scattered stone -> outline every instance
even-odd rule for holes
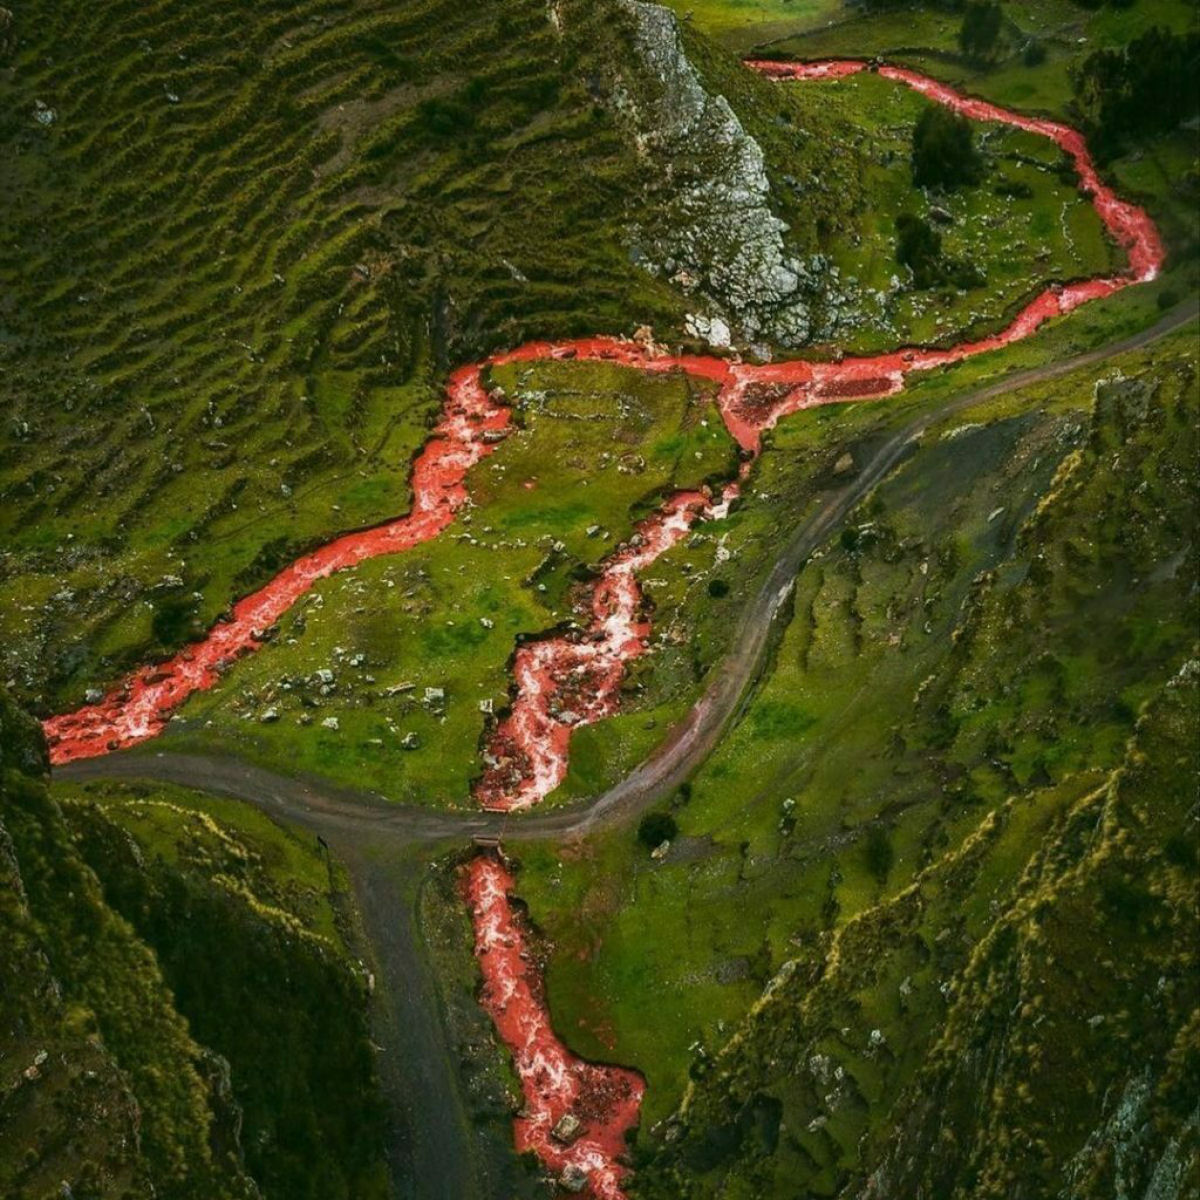
[[[340,728],[339,718],[331,716],[324,718],[321,722],[321,727],[334,731],[338,731]]]
[[[559,1177],[559,1185],[566,1191],[573,1194],[580,1194],[588,1187],[588,1170],[574,1164],[569,1164],[563,1171]]]
[[[328,685],[333,683],[335,677],[333,671],[326,668],[322,668],[314,672],[314,677],[318,683]]]
[[[57,111],[45,104],[40,100],[35,100],[33,117],[35,122],[43,127],[49,127],[54,124],[57,119]]]
[[[563,1115],[554,1126],[551,1132],[552,1138],[565,1145],[571,1145],[583,1132],[583,1124],[573,1113],[569,1112]]]
[[[854,471],[855,465],[852,453],[846,452],[839,457],[834,467],[834,473],[839,476],[848,474]]]
[[[104,694],[99,688],[88,688],[84,694],[84,699],[87,704],[96,704],[103,700]]]
[[[671,843],[669,839],[659,844],[651,853],[651,859],[660,861],[665,858],[671,847]]]
[[[278,721],[280,717],[280,713],[277,707],[271,706],[262,711],[259,717],[259,722],[265,724],[272,723]]]
[[[406,733],[400,741],[400,747],[407,751],[413,751],[419,749],[421,742],[418,734],[414,730]]]

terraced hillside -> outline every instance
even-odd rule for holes
[[[0,589],[6,682],[40,711],[72,704],[134,663],[176,647],[303,549],[407,508],[406,466],[425,435],[447,367],[532,336],[632,332],[643,323],[683,337],[689,312],[715,310],[736,327],[796,341],[862,329],[868,345],[903,337],[884,298],[895,233],[870,210],[909,202],[905,173],[886,170],[917,111],[910,99],[887,116],[872,157],[861,153],[876,98],[848,92],[837,105],[759,80],[705,41],[645,15],[653,6],[495,0],[475,6],[382,3],[69,5],[29,2],[13,14],[0,71],[0,180],[6,200],[6,236],[0,248],[0,362],[8,404],[0,433]],[[1030,168],[1016,146],[995,146],[996,178],[1028,174],[1084,233],[1077,249],[1049,230],[1046,277],[1095,273],[1111,260],[1088,209],[1047,163]],[[941,296],[954,316],[935,328],[927,296],[900,300],[900,317],[914,304],[922,336],[948,336],[970,320],[995,322],[1023,293],[994,279],[971,294]],[[964,233],[998,251],[1016,235],[972,200],[963,210]],[[828,272],[828,254],[852,240],[862,261]],[[779,317],[775,270],[803,299]],[[664,133],[674,110],[693,124]]]
[[[642,191],[628,146],[584,86],[613,45],[602,13],[568,23],[560,38],[540,5],[216,4],[24,5],[15,19],[16,57],[3,78],[5,241],[2,271],[5,390],[6,640],[19,687],[34,698],[79,685],[158,645],[172,645],[304,545],[405,508],[405,469],[438,399],[433,385],[447,364],[530,331],[628,328],[628,302],[653,320],[678,308],[651,278],[631,268],[613,231]]]

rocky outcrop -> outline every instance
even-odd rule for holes
[[[688,319],[689,332],[717,347],[762,340],[789,347],[807,342],[812,332],[811,299],[825,263],[818,258],[803,262],[785,246],[786,224],[772,211],[771,190],[762,151],[723,96],[710,94],[687,56],[676,17],[668,8],[638,0],[625,0],[635,26],[634,42],[645,68],[636,88],[618,92],[619,106],[633,129],[638,146],[658,178],[659,210],[635,228],[633,254],[646,268],[665,275],[697,298],[696,310]]]

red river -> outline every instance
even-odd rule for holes
[[[1052,139],[1074,163],[1082,191],[1129,262],[1124,273],[1044,289],[998,334],[943,349],[914,348],[832,362],[785,361],[757,366],[718,356],[671,355],[625,339],[600,337],[561,343],[531,343],[456,370],[448,380],[443,416],[413,465],[411,512],[370,529],[343,535],[297,560],[233,608],[200,642],[127,678],[97,703],[44,722],[53,763],[60,764],[127,747],[156,736],[188,695],[214,686],[229,663],[260,646],[265,632],[320,579],[376,556],[402,552],[441,534],[467,500],[467,472],[495,449],[509,423],[509,411],[488,389],[484,377],[491,365],[545,359],[606,361],[655,372],[681,370],[718,383],[718,404],[729,432],[750,456],[757,454],[762,433],[787,414],[818,405],[884,397],[900,391],[907,373],[945,366],[1026,338],[1047,320],[1159,274],[1165,254],[1156,229],[1144,210],[1119,198],[1100,177],[1080,133],[1062,124],[1002,109],[907,69],[836,59],[818,63],[749,62],[749,67],[778,80],[836,80],[871,69],[975,120],[1005,124]],[[516,654],[514,702],[491,736],[474,796],[486,808],[507,811],[528,808],[554,791],[566,773],[571,729],[615,713],[626,663],[646,651],[649,628],[636,575],[687,534],[695,522],[723,517],[739,488],[731,482],[720,497],[694,491],[674,494],[603,563],[590,597],[590,622],[581,631],[525,643]],[[464,867],[463,890],[473,915],[477,956],[484,982],[480,999],[513,1056],[526,1103],[514,1126],[518,1150],[533,1150],[546,1166],[599,1200],[623,1200],[625,1136],[637,1123],[644,1082],[636,1072],[584,1062],[569,1052],[553,1030],[538,971],[531,958],[525,924],[508,899],[514,881],[499,859],[479,855]],[[575,1122],[554,1128],[568,1114]]]

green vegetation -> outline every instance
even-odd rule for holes
[[[1008,26],[1003,51],[992,63],[966,61],[958,52],[959,17],[935,6],[904,7],[902,12],[883,11],[825,27],[814,26],[770,46],[772,55],[803,58],[876,55],[922,70],[955,86],[1005,106],[1079,123],[1075,86],[1087,58],[1113,50],[1123,57],[1124,47],[1156,27],[1183,36],[1195,28],[1195,7],[1180,0],[1166,0],[1086,11],[1067,0],[1019,0],[1003,7]],[[1107,165],[1125,192],[1147,199],[1176,255],[1189,255],[1196,241],[1195,190],[1186,177],[1197,156],[1192,135],[1176,129],[1150,143],[1143,140]],[[1185,85],[1174,93],[1185,103],[1195,90]],[[1031,56],[1028,46],[1039,47]]]
[[[712,386],[679,374],[656,376],[601,364],[543,363],[499,368],[491,373],[514,407],[515,430],[468,478],[474,504],[437,540],[394,559],[379,559],[324,582],[281,623],[280,635],[256,654],[235,664],[213,691],[192,697],[164,736],[165,745],[221,746],[282,769],[315,772],[407,801],[448,807],[469,805],[469,782],[482,771],[481,739],[508,703],[511,657],[518,639],[588,615],[576,610],[595,566],[667,492],[730,479],[736,471],[736,451],[712,402]]]
[[[190,620],[154,619],[168,596],[206,628],[228,604],[311,544],[406,510],[408,463],[438,405],[446,368],[529,337],[633,331],[643,321],[678,325],[683,301],[630,261],[620,233],[646,202],[647,180],[615,110],[592,92],[626,60],[626,24],[613,4],[564,3],[560,31],[540,0],[407,4],[208,0],[183,6],[32,1],[19,5],[0,82],[0,191],[5,195],[5,235],[0,251],[0,361],[7,407],[0,429],[0,631],[7,679],[38,709],[78,703],[84,690],[188,635]]]
[[[405,510],[408,461],[425,434],[447,366],[528,337],[678,328],[687,300],[629,260],[628,231],[670,207],[672,179],[647,174],[617,97],[641,88],[624,20],[608,6],[565,5],[558,29],[532,0],[499,0],[452,11],[434,0],[399,14],[365,0],[334,22],[321,3],[255,5],[251,16],[224,0],[168,10],[27,4],[16,19],[10,71],[0,77],[0,182],[9,198],[10,235],[0,253],[0,344],[9,410],[0,430],[0,496],[3,500],[0,619],[6,678],[37,711],[65,708],[136,663],[181,644],[309,545]],[[924,297],[894,287],[894,213],[916,206],[898,156],[923,105],[877,79],[809,89],[777,87],[753,76],[689,28],[685,43],[708,87],[727,96],[766,154],[775,203],[798,253],[824,252],[836,266],[828,312],[848,350],[947,337],[969,323],[996,324],[1029,293],[1025,249],[1047,279],[1107,270],[1112,258],[1093,216],[1037,149],[1003,135],[989,142],[989,170],[1030,190],[1028,203],[996,205],[982,191],[954,197],[946,253],[981,265],[987,286]],[[71,56],[73,87],[64,92],[55,64]]]
[[[934,427],[802,570],[767,669],[710,760],[639,822],[568,844],[519,843],[518,890],[529,905],[556,1029],[579,1054],[638,1067],[650,1084],[636,1154],[641,1197],[938,1196],[1185,1194],[1196,1178],[1195,829],[1196,626],[1197,388],[1194,329],[1093,372],[1011,394]],[[655,165],[637,109],[652,88],[621,4],[564,0],[129,3],[29,2],[0,31],[0,381],[0,660],[21,702],[46,712],[203,632],[234,599],[331,534],[404,512],[410,459],[426,436],[451,366],[532,338],[654,330],[675,341],[698,285],[668,263],[640,264],[638,232],[681,218],[712,161],[704,144]],[[958,118],[871,72],[837,83],[774,85],[742,69],[727,48],[805,57],[886,55],[1005,105],[1089,126],[1110,178],[1158,219],[1171,253],[1166,278],[1083,309],[1019,346],[915,379],[893,400],[797,413],[771,432],[727,520],[699,526],[645,573],[653,646],[628,672],[617,717],[575,731],[569,773],[550,806],[597,794],[646,758],[712,673],[786,536],[915,412],[1018,368],[1054,360],[1141,329],[1196,288],[1200,255],[1194,113],[1195,13],[1180,0],[1096,6],[1039,0],[939,9],[879,2],[846,17],[827,0],[678,0],[689,59],[761,146],[788,250],[812,266],[819,355],[953,340],[999,327],[1044,284],[1118,270],[1122,260],[1046,139]],[[386,1130],[367,1028],[371,992],[340,871],[313,842],[235,804],[168,787],[48,783],[37,728],[0,698],[0,1194],[92,1198],[384,1200]],[[578,621],[596,565],[668,491],[730,479],[739,459],[702,380],[554,361],[491,371],[514,410],[514,432],[469,477],[472,502],[437,542],[326,579],[210,692],[192,697],[156,746],[232,754],[431,806],[466,806],[486,736],[509,702],[512,653],[522,638]],[[474,997],[478,979],[452,863],[412,886],[448,1035],[496,1188],[523,1197],[539,1185],[507,1151],[515,1088]]]
[[[970,264],[947,260],[943,254],[941,235],[926,221],[911,214],[901,214],[896,221],[898,238],[897,261],[911,271],[915,288],[927,289],[949,281],[961,287],[978,286],[982,280],[978,271]]]
[[[982,162],[974,144],[971,122],[949,109],[939,105],[931,105],[922,115],[913,132],[912,168],[914,184],[949,189],[978,182],[982,169]]]
[[[852,519],[858,537],[811,562],[797,579],[796,608],[770,678],[672,813],[680,829],[662,863],[649,861],[626,830],[590,839],[582,846],[522,847],[519,890],[556,949],[546,976],[556,1024],[580,1053],[635,1064],[648,1075],[646,1151],[654,1150],[689,1081],[704,1080],[771,978],[792,958],[799,988],[823,969],[833,937],[863,912],[902,894],[921,871],[952,855],[1012,801],[1014,841],[990,858],[978,920],[990,923],[989,900],[1004,896],[1059,815],[1119,765],[1139,707],[1158,692],[1193,646],[1196,612],[1185,561],[1186,516],[1195,502],[1196,391],[1190,330],[1165,348],[1119,360],[1094,402],[1090,375],[1009,396],[925,436],[921,449]],[[863,1075],[828,1153],[781,1149],[758,1176],[740,1158],[712,1179],[750,1194],[775,1194],[761,1179],[804,1181],[820,1194],[857,1161],[852,1151],[866,1125],[878,1130],[896,1096]],[[848,422],[870,436],[874,421],[902,418],[882,405],[792,417],[760,464],[766,473],[784,446],[819,442],[821,422]],[[930,1048],[918,1026],[884,1030],[893,1054],[914,1070]],[[785,1127],[798,1131],[817,1118],[786,1097]],[[704,1108],[691,1142],[703,1141],[717,1119]],[[606,745],[604,724],[578,733]]]
[[[1194,1099],[1200,1044],[1193,979],[1197,933],[1194,863],[1182,862],[1169,848],[1191,838],[1197,692],[1194,662],[1154,697],[1139,722],[1122,765],[1097,778],[1010,802],[986,816],[958,849],[945,853],[902,892],[856,917],[833,937],[823,969],[801,956],[779,973],[735,1041],[690,1094],[684,1137],[642,1174],[641,1189],[648,1197],[777,1195],[783,1183],[808,1178],[810,1195],[832,1195],[863,1181],[862,1196],[929,1195],[978,1200],[1035,1195],[1187,1195],[1200,1183],[1200,1162],[1195,1153]],[[771,1140],[748,1117],[766,1101],[772,1105]],[[872,1126],[861,1147],[852,1140],[869,1120]]]
[[[1000,4],[987,0],[971,0],[966,6],[958,37],[958,43],[966,57],[979,61],[988,61],[996,54],[1003,25],[1003,14]]]
[[[1101,147],[1109,152],[1136,137],[1166,133],[1200,113],[1200,98],[1194,85],[1200,62],[1200,32],[1178,35],[1156,26],[1121,48],[1097,50],[1085,60],[1075,83],[1076,94],[1089,119],[1090,127]]]
[[[14,1200],[39,1200],[66,1185],[78,1200],[153,1194],[173,1200],[248,1200],[259,1195],[243,1167],[238,1139],[239,1113],[228,1088],[228,1064],[192,1039],[153,954],[106,902],[100,883],[79,854],[70,824],[47,790],[44,744],[39,729],[0,693],[0,946],[0,1192]]]
[[[661,811],[651,811],[643,816],[639,823],[637,832],[639,841],[646,847],[653,850],[674,838],[678,831],[678,825],[675,819],[670,813]]]
[[[153,951],[193,1036],[229,1063],[228,1087],[241,1112],[246,1169],[267,1197],[304,1197],[310,1200],[383,1200],[391,1194],[384,1158],[385,1114],[376,1083],[367,1022],[368,975],[346,944],[345,883],[311,836],[290,834],[241,804],[199,798],[178,787],[79,786],[55,788],[83,858],[102,881],[105,897]]]
[[[383,1154],[383,1118],[367,1036],[365,973],[343,942],[344,917],[330,903],[331,868],[317,849],[234,803],[199,799],[179,789],[46,787],[43,743],[37,726],[0,696],[0,865],[5,877],[0,929],[0,1192],[14,1200],[40,1200],[66,1186],[77,1200],[153,1195],[180,1200],[229,1200],[281,1196],[381,1198],[391,1195]]]

